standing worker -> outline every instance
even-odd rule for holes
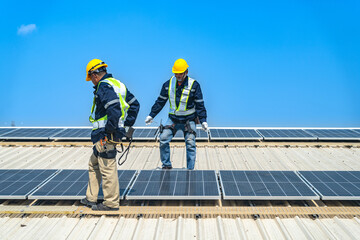
[[[174,136],[177,130],[182,130],[184,133],[186,145],[187,159],[187,168],[192,171],[194,168],[196,156],[196,145],[195,141],[196,133],[196,122],[200,121],[203,130],[208,131],[208,125],[206,121],[207,116],[202,93],[199,82],[189,77],[188,76],[188,63],[183,59],[177,59],[173,66],[172,71],[175,75],[163,84],[160,94],[152,108],[150,114],[146,117],[145,122],[148,125],[162,109],[168,100],[170,105],[169,113],[169,117],[165,125],[163,130],[160,134],[160,155],[163,169],[172,169],[172,165],[170,159],[170,148],[169,143]]]
[[[95,210],[99,210],[106,211],[119,209],[119,184],[117,171],[116,154],[116,144],[121,142],[126,133],[125,128],[132,126],[135,122],[140,106],[133,94],[128,90],[124,84],[107,73],[107,69],[108,65],[99,59],[93,59],[88,64],[86,70],[87,74],[86,81],[91,81],[94,85],[94,96],[93,105],[91,111],[90,121],[93,125],[91,139],[94,144],[93,153],[90,158],[89,165],[89,180],[86,194],[86,198],[82,199],[81,203]],[[104,197],[103,203],[96,204],[101,180]],[[92,115],[95,109],[95,119]]]

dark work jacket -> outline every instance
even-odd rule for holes
[[[115,141],[120,141],[125,135],[125,129],[121,127],[120,129],[118,126],[119,120],[122,114],[120,102],[116,101],[105,109],[105,105],[110,102],[119,98],[111,85],[107,83],[102,82],[102,83],[99,82],[97,86],[94,86],[95,91],[94,91],[96,107],[95,108],[95,120],[99,119],[107,115],[107,122],[104,128],[100,128],[92,131],[91,135],[91,139],[93,143],[95,143],[106,136],[109,138],[112,133]],[[124,126],[133,126],[137,117],[140,107],[139,103],[131,92],[127,89],[126,99],[125,100],[130,106],[127,112],[127,116],[124,123]],[[113,76],[110,74],[106,74],[100,81]],[[99,88],[97,88],[99,84]]]
[[[188,102],[187,109],[192,109],[195,105],[195,113],[187,116],[176,116],[172,114],[169,114],[169,118],[175,123],[184,123],[188,120],[192,121],[197,117],[199,117],[200,123],[206,122],[207,114],[200,85],[197,80],[195,81],[190,92]],[[160,95],[153,106],[149,115],[154,118],[162,109],[168,101],[169,95],[168,97],[168,92],[170,79],[164,83],[161,90]],[[181,95],[184,88],[188,83],[188,77],[187,77],[180,86],[176,83],[176,106],[178,106],[180,101]]]

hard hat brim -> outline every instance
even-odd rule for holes
[[[183,73],[188,69],[186,69],[183,71],[176,70],[173,68],[172,67],[172,72],[175,73]]]

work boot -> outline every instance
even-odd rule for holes
[[[80,203],[90,208],[93,208],[91,207],[95,205],[98,203],[94,202],[91,202],[86,199],[88,198],[84,198],[80,200]]]
[[[118,208],[112,208],[102,204],[103,203],[99,203],[99,204],[92,206],[92,210],[97,211],[117,211],[120,209]]]
[[[172,169],[172,166],[163,166],[162,169],[170,169],[168,170]]]

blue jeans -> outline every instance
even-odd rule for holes
[[[196,156],[196,148],[195,135],[184,131],[185,129],[185,125],[187,124],[175,124],[175,129],[179,131],[180,129],[184,132],[186,147],[187,165],[187,169],[191,170],[194,169],[195,162]],[[170,146],[169,144],[173,137],[173,134],[171,129],[164,129],[162,133],[160,135],[160,157],[163,164],[162,166],[164,167],[172,165],[170,159]],[[196,126],[194,121],[190,121],[190,126],[193,131],[196,131]],[[174,123],[169,118],[164,126],[172,125]]]

